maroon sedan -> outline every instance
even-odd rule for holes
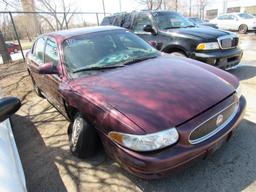
[[[118,162],[129,171],[142,178],[155,178],[180,168],[184,167],[197,158],[203,158],[218,148],[229,139],[243,117],[246,103],[245,98],[241,95],[237,78],[227,72],[194,60],[161,54],[140,38],[124,29],[116,27],[90,27],[92,28],[75,29],[56,32],[40,36],[27,56],[28,71],[31,76],[36,92],[39,96],[46,97],[52,105],[58,109],[63,115],[71,121],[68,131],[71,152],[75,155],[82,158],[94,155],[101,142],[107,154]]]
[[[19,45],[12,43],[6,43],[6,47],[8,51],[9,54],[13,53],[17,53],[20,49]]]

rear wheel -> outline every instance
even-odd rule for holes
[[[242,34],[246,34],[248,30],[248,26],[244,24],[240,25],[238,30],[240,34],[241,33]]]
[[[95,155],[99,145],[99,138],[95,129],[82,117],[81,113],[76,113],[74,117],[74,121],[70,123],[68,132],[69,138],[70,150],[74,156],[76,156],[80,158],[86,158]]]

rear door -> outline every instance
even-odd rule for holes
[[[31,52],[29,53],[27,62],[29,70],[31,74],[32,79],[38,88],[44,92],[46,87],[44,80],[44,75],[41,75],[35,72],[38,68],[38,67],[44,63],[44,50],[46,41],[46,37],[42,37],[38,39],[34,44]]]
[[[223,16],[219,16],[217,19],[217,24],[220,29],[226,29],[227,27],[226,28],[227,17],[229,16],[225,15],[221,15]]]
[[[235,15],[229,15],[229,18],[227,19],[229,19],[226,25],[228,26],[226,27],[230,30],[237,30],[239,26],[239,22],[237,16]]]

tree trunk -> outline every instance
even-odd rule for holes
[[[3,63],[7,63],[11,62],[11,59],[10,54],[9,54],[5,44],[5,41],[2,33],[0,30],[0,53],[2,57]]]

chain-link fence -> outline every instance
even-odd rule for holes
[[[25,58],[26,52],[31,48],[34,40],[38,35],[50,32],[55,31],[72,28],[76,28],[90,26],[95,26],[99,25],[105,15],[109,15],[108,14],[93,12],[0,12],[0,64],[8,62],[14,62],[26,59]]]

